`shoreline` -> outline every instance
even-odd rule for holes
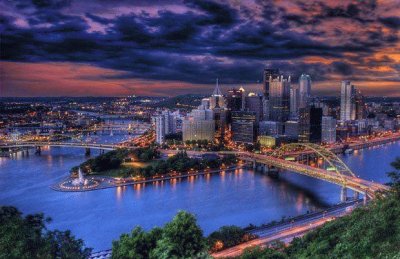
[[[214,174],[219,173],[225,171],[233,171],[239,169],[243,169],[245,165],[239,166],[235,165],[237,166],[232,166],[225,168],[214,169],[206,170],[201,171],[192,173],[187,173],[171,176],[163,176],[151,179],[137,180],[127,181],[129,180],[120,180],[123,182],[117,182],[120,181],[112,177],[100,176],[88,176],[84,178],[101,182],[98,186],[91,188],[67,189],[60,187],[61,184],[72,179],[71,177],[67,177],[60,182],[50,186],[51,190],[62,192],[83,192],[99,190],[110,188],[122,187],[132,185],[137,185],[149,183],[159,182],[177,179],[188,178],[194,176],[198,176],[210,174]]]

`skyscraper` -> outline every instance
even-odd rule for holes
[[[290,116],[292,119],[296,119],[298,117],[299,105],[299,87],[295,85],[292,85],[290,89]]]
[[[274,79],[275,78],[279,77],[279,69],[271,69],[265,68],[263,72],[263,77],[264,97],[265,95],[268,99],[270,92],[270,80]]]
[[[203,105],[200,105],[198,109],[194,109],[183,121],[182,127],[182,131],[183,141],[192,140],[204,140],[213,141],[215,132],[215,122],[213,116],[213,110],[205,109]]]
[[[291,80],[290,75],[288,78],[284,78],[282,74],[281,76],[270,80],[269,84],[270,90],[269,88],[270,110],[270,120],[276,121],[283,122],[287,121],[289,117],[289,110],[290,90],[290,86]]]
[[[344,122],[356,119],[355,118],[355,89],[354,85],[352,85],[350,81],[346,80],[342,81],[341,88],[341,98],[340,115],[340,119],[343,123]]]
[[[329,116],[323,116],[322,119],[322,134],[321,141],[324,143],[331,144],[336,142],[336,121],[333,117]]]
[[[165,136],[172,133],[176,133],[177,129],[177,118],[181,116],[180,115],[179,112],[175,113],[171,113],[171,112],[167,110],[165,111],[161,111],[163,112],[159,115],[155,117],[156,143],[160,144],[164,143],[165,139]]]
[[[300,108],[299,113],[299,136],[298,141],[304,143],[310,142],[315,143],[321,141],[322,113],[322,109],[311,106],[312,107]]]
[[[165,117],[161,115],[155,117],[155,123],[156,139],[156,143],[161,144],[163,144],[165,140],[165,134],[166,136],[165,129]]]
[[[307,107],[311,94],[311,78],[310,76],[306,74],[302,74],[299,79],[299,108],[303,108]]]
[[[229,90],[226,98],[226,107],[232,111],[239,111],[243,109],[244,109],[244,96],[245,92],[243,88],[242,87],[238,90],[234,88],[233,88]]]
[[[263,116],[263,101],[262,96],[260,96],[254,93],[249,93],[249,95],[245,97],[245,110],[248,111],[252,111],[256,113],[256,119],[258,123],[262,118]]]
[[[219,108],[224,108],[225,106],[225,101],[221,91],[219,87],[219,83],[217,78],[216,82],[216,86],[210,98],[210,109]]]
[[[364,97],[361,92],[362,91],[356,90],[355,99],[355,119],[360,120],[365,119],[367,114],[365,105],[365,101]]]
[[[253,144],[256,138],[256,113],[251,111],[236,111],[232,112],[232,134],[233,134],[232,138],[234,142]]]

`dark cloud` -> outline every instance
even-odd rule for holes
[[[334,71],[338,73],[346,76],[354,74],[353,73],[353,69],[351,65],[345,62],[334,62],[332,63],[334,70]]]
[[[34,62],[51,61],[64,61],[88,63],[101,67],[124,71],[125,73],[113,77],[182,81],[192,83],[211,83],[217,76],[228,83],[253,83],[261,80],[261,72],[264,66],[278,67],[295,78],[302,73],[309,73],[315,81],[322,80],[329,80],[331,73],[346,77],[360,72],[355,63],[362,65],[367,57],[386,47],[393,47],[398,41],[397,30],[400,25],[399,17],[382,17],[375,11],[378,7],[374,0],[365,4],[329,5],[322,1],[296,2],[301,12],[295,12],[288,7],[269,0],[257,2],[257,6],[253,8],[216,1],[186,0],[182,2],[166,1],[157,2],[156,6],[148,2],[134,1],[121,1],[117,3],[119,8],[125,7],[126,11],[119,14],[89,12],[94,4],[112,6],[109,1],[94,1],[86,4],[78,1],[45,0],[19,1],[14,3],[17,15],[11,12],[1,15],[1,60]],[[345,20],[351,26],[355,26],[350,34],[345,27],[329,27],[326,23],[337,19]],[[308,57],[320,57],[332,60],[323,62],[317,61],[309,62],[302,60]],[[168,6],[180,4],[182,8],[176,12]],[[393,29],[391,34],[384,33],[383,26]],[[17,24],[22,16],[29,25]],[[352,63],[347,60],[347,53],[352,53]],[[148,8],[138,12],[139,6]],[[80,9],[72,9],[79,3]],[[385,63],[396,63],[393,59]],[[380,62],[370,60],[371,64]],[[92,23],[99,27],[92,28]],[[369,28],[366,24],[374,24]],[[398,69],[398,65],[391,66]]]
[[[380,21],[385,25],[390,28],[395,29],[399,29],[400,27],[400,17],[396,17],[392,16],[393,17],[388,17],[380,18]]]

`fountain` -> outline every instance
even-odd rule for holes
[[[80,167],[78,170],[78,178],[73,180],[72,183],[72,185],[76,186],[87,185],[87,180],[85,180],[81,169]]]
[[[85,178],[81,169],[80,167],[78,170],[78,178],[72,179],[71,178],[61,183],[57,186],[56,185],[55,189],[65,191],[75,191],[90,190],[95,188],[100,184],[100,180],[96,179],[92,177],[91,179],[85,179]]]

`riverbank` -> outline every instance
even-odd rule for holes
[[[219,173],[225,171],[233,171],[237,169],[242,169],[244,166],[232,166],[230,167],[222,168],[211,170],[211,169],[200,171],[190,171],[186,173],[177,173],[173,175],[163,175],[158,177],[154,177],[150,179],[145,179],[126,178],[118,179],[110,177],[98,176],[91,176],[86,178],[90,180],[97,181],[99,184],[90,188],[67,188],[63,187],[63,183],[71,181],[74,178],[68,177],[61,182],[54,185],[50,186],[50,188],[56,191],[65,192],[83,192],[99,190],[108,188],[123,187],[123,186],[136,185],[172,180],[198,176]]]

